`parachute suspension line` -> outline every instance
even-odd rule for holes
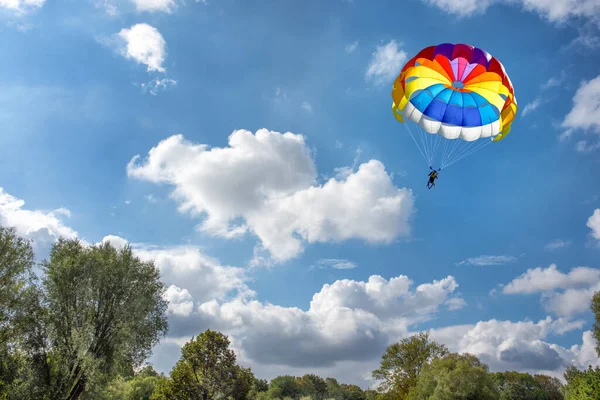
[[[461,140],[457,138],[458,139],[453,139],[451,144],[449,144],[449,150],[446,156],[441,162],[441,168],[445,168],[450,160],[451,160],[455,152],[458,148],[460,144]]]
[[[424,134],[420,126],[418,126],[419,134],[419,139],[420,139],[424,149],[424,151],[427,157],[427,161],[430,166],[431,164],[431,158],[427,144],[427,137],[424,137]]]
[[[425,155],[419,146],[409,126],[408,125],[408,121],[404,123],[404,124],[410,135],[412,139],[425,161],[428,161],[427,157]]]
[[[447,167],[463,159],[480,150],[490,144],[493,141],[491,139],[487,140],[484,139],[481,144],[480,142],[476,145],[469,151],[457,158],[447,165]]]
[[[461,140],[461,139],[456,138],[458,139],[454,139],[456,142],[453,149],[457,151],[449,153],[446,159],[444,160],[443,165],[445,167],[449,165],[453,161],[457,158],[461,156],[464,152],[468,151],[473,144],[475,142],[468,142],[467,144],[463,144]]]

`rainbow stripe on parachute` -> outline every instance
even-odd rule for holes
[[[395,81],[392,92],[393,103],[392,108],[397,121],[403,122],[407,119],[419,124],[426,132],[440,135],[447,139],[461,138],[466,141],[472,141],[486,137],[492,137],[494,142],[503,139],[509,132],[518,108],[513,86],[502,64],[484,50],[465,44],[445,43],[423,49],[405,65]]]

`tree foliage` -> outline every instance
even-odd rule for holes
[[[430,364],[424,364],[416,386],[410,392],[408,398],[412,400],[449,400],[453,399],[476,400],[494,400],[499,398],[499,394],[488,372],[488,367],[479,361],[475,356],[468,354],[461,355],[452,353],[443,357],[432,360]]]
[[[593,327],[593,335],[596,341],[596,352],[599,358],[600,356],[600,291],[595,293],[591,301],[590,307],[594,315],[595,321]]]
[[[403,339],[399,342],[388,347],[382,358],[379,369],[373,370],[373,377],[382,381],[379,390],[385,393],[387,392],[395,398],[404,399],[416,384],[420,372],[423,366],[435,359],[447,355],[448,351],[445,345],[441,345],[430,339],[428,333],[419,333],[419,334]]]
[[[562,394],[562,384],[558,379],[544,375],[537,375],[533,376],[529,374],[511,371],[499,372],[490,374],[491,378],[499,392],[499,400],[561,400],[564,398]]]
[[[173,368],[170,374],[170,379],[160,380],[152,399],[156,400],[169,399],[200,399],[205,400],[222,399],[245,400],[255,384],[254,376],[250,369],[243,368],[236,364],[236,355],[229,347],[230,343],[228,337],[219,332],[207,330],[205,332],[192,339],[183,346],[180,359]]]
[[[587,370],[581,371],[573,367],[569,367],[564,374],[567,384],[565,387],[565,400],[596,400],[600,398],[600,368],[598,367],[592,368],[590,365]]]

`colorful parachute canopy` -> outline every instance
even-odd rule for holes
[[[499,141],[509,132],[517,110],[517,104],[512,84],[502,64],[488,53],[481,49],[465,44],[445,43],[423,49],[405,65],[395,81],[392,93],[394,114],[401,123],[407,119],[416,123],[425,131],[432,134],[437,133],[447,139],[461,138],[466,141],[474,141],[480,138],[492,137],[494,141]]]

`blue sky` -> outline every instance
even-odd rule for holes
[[[109,240],[118,246],[128,240],[140,256],[157,261],[169,290],[171,331],[150,360],[157,369],[167,373],[179,356],[179,345],[208,327],[229,333],[241,362],[263,377],[314,372],[366,387],[375,383],[368,378],[386,345],[414,332],[427,330],[455,351],[472,351],[496,370],[511,369],[560,375],[567,364],[599,363],[589,331],[593,320],[587,305],[592,292],[600,289],[600,181],[597,176],[600,146],[599,6],[593,1],[522,2],[447,0],[290,2],[216,0],[207,2],[168,0],[0,1],[2,60],[0,102],[0,222],[33,239],[41,257],[58,235],[78,237],[89,242]],[[468,43],[486,50],[503,63],[513,83],[520,109],[510,135],[443,171],[434,191],[425,189],[428,168],[404,128],[391,116],[391,84],[405,62],[424,47],[445,42]]]

